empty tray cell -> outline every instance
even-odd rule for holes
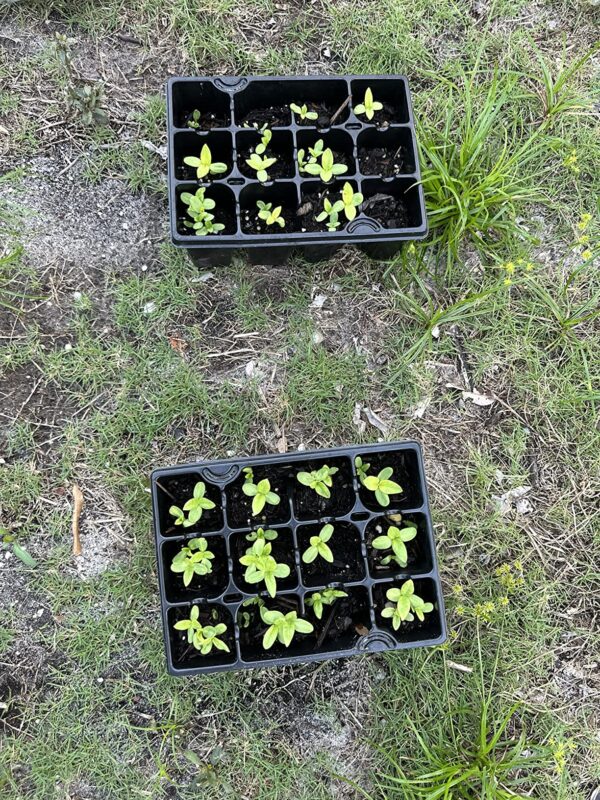
[[[290,575],[285,578],[276,578],[277,592],[289,590],[297,588],[298,580],[294,556],[294,546],[292,533],[289,528],[266,529],[273,530],[277,533],[277,538],[268,540],[271,547],[271,555],[279,563],[286,564],[290,569]],[[233,566],[233,578],[236,585],[241,591],[247,594],[262,594],[265,600],[269,600],[264,581],[255,584],[247,582],[244,577],[247,568],[238,561],[253,545],[253,540],[248,540],[248,536],[254,536],[252,531],[233,533],[230,540],[231,555]]]
[[[293,233],[299,229],[299,219],[297,215],[298,203],[298,194],[296,185],[292,183],[283,183],[277,182],[267,186],[257,183],[253,183],[245,187],[240,193],[240,220],[242,231],[249,234],[274,236],[273,235]],[[276,221],[269,223],[260,217],[258,202],[271,204],[271,213],[281,206],[281,211],[278,218],[285,223],[281,225]],[[268,209],[263,209],[263,214],[269,213]]]
[[[313,600],[315,592],[309,592],[304,596],[305,616],[314,626],[315,648],[316,653],[346,650],[356,647],[361,636],[367,635],[371,626],[370,613],[370,600],[368,590],[364,587],[351,587],[335,586],[337,590],[346,592],[346,596],[335,599],[333,604],[322,604],[322,617],[319,619],[315,612],[315,604],[306,600]],[[321,595],[325,589],[319,588],[317,592]]]
[[[304,462],[298,462],[294,467],[292,474],[292,497],[295,517],[301,520],[318,520],[324,517],[339,517],[347,515],[354,508],[355,496],[353,485],[351,460],[347,458],[325,460],[312,460]],[[298,479],[299,473],[304,473],[303,479],[307,481],[306,474],[310,475],[313,481],[319,481],[316,485],[322,491],[330,492],[329,498],[324,497],[309,485],[302,484]],[[337,470],[329,479],[333,483],[330,487],[319,478],[317,474],[324,466]]]
[[[422,487],[419,472],[419,460],[417,451],[410,448],[378,452],[366,450],[360,454],[364,469],[368,464],[367,475],[372,476],[378,476],[381,471],[388,467],[392,467],[392,473],[389,479],[402,487],[401,493],[389,495],[390,505],[383,508],[376,498],[374,491],[368,490],[364,485],[360,484],[359,489],[360,499],[367,508],[385,513],[405,509],[418,509],[423,503]]]
[[[269,182],[282,178],[293,178],[295,173],[293,137],[291,131],[273,131],[271,139],[264,153],[259,155],[263,159],[275,157],[277,159],[275,163],[269,166],[266,170]],[[254,131],[243,131],[236,134],[237,158],[238,170],[249,179],[258,180],[257,171],[246,163],[255,149],[261,142],[261,133]]]
[[[221,529],[223,525],[223,516],[221,492],[219,488],[203,480],[199,472],[189,472],[162,477],[157,483],[157,492],[158,520],[161,536],[197,535]],[[214,504],[214,508],[204,508],[200,518],[196,523],[188,527],[175,523],[178,515],[170,513],[171,509],[178,508],[182,510],[185,503],[194,497],[194,488],[200,484],[204,484],[204,492],[202,496]],[[198,488],[197,494],[201,494],[202,489]],[[189,512],[185,511],[186,519]]]
[[[338,179],[355,174],[354,144],[351,136],[344,131],[334,129],[326,132],[321,132],[314,130],[302,130],[297,132],[298,161],[301,155],[306,162],[310,157],[309,148],[313,147],[322,140],[324,150],[331,149],[335,164],[344,164],[347,168],[347,172],[334,177]],[[319,175],[312,175],[301,169],[298,163],[298,173],[300,177],[306,179],[315,178],[319,179]],[[319,165],[322,159],[318,157]]]
[[[299,228],[300,232],[315,233],[333,233],[343,231],[349,221],[342,210],[338,215],[338,227],[330,230],[327,226],[328,218],[322,221],[317,221],[316,217],[324,210],[324,203],[326,198],[333,204],[340,199],[343,186],[347,181],[352,187],[354,192],[359,192],[357,180],[351,178],[347,179],[343,176],[339,179],[335,180],[329,184],[325,184],[317,180],[303,181],[301,188],[301,203],[298,210]]]
[[[289,521],[291,515],[287,474],[285,468],[274,466],[257,466],[252,469],[252,481],[256,486],[263,480],[268,480],[270,485],[270,491],[277,495],[280,501],[276,504],[265,503],[264,508],[255,515],[252,510],[253,497],[245,494],[242,487],[246,481],[246,476],[242,471],[235,481],[226,486],[226,512],[229,528],[255,529],[259,526],[266,527],[280,523],[285,523]]]
[[[234,94],[234,121],[237,126],[251,125],[258,127],[265,125],[269,128],[289,126],[292,121],[292,115],[288,104],[292,103],[288,81],[274,80],[258,80],[250,82],[246,89]]]
[[[384,127],[390,124],[405,124],[409,122],[409,116],[407,96],[405,84],[402,79],[386,79],[371,78],[367,79],[356,79],[351,81],[352,107],[356,117],[364,124],[379,127]],[[355,111],[357,105],[364,104],[365,93],[369,87],[373,93],[373,101],[383,103],[383,109],[376,111],[371,121],[364,113],[357,115]]]
[[[231,117],[230,109],[231,103],[230,96],[216,88],[211,81],[193,80],[195,81],[175,81],[172,85],[172,104],[175,126],[183,128],[188,127],[192,130],[200,131],[216,128],[224,128],[229,126]]]
[[[392,617],[383,617],[381,613],[386,604],[394,605],[386,596],[387,591],[393,587],[401,589],[405,582],[402,578],[398,580],[381,582],[374,585],[372,591],[377,626],[390,631],[395,638],[404,642],[420,641],[430,639],[436,639],[442,635],[442,628],[439,609],[439,600],[435,581],[431,579],[414,579],[414,593],[426,602],[431,602],[434,606],[433,610],[426,614],[422,622],[414,615],[414,621],[403,621],[398,629],[394,631]]]
[[[421,513],[414,514],[392,515],[392,520],[384,514],[373,519],[367,526],[365,535],[370,576],[376,579],[391,577],[399,573],[422,573],[429,572],[432,568],[432,557],[426,515]],[[406,549],[406,567],[391,558],[388,565],[381,563],[387,558],[394,555],[394,551],[390,549],[376,549],[372,546],[374,540],[387,535],[390,527],[396,527],[401,533],[406,529],[416,530],[416,537],[403,543]]]
[[[237,233],[237,221],[235,207],[235,196],[229,188],[221,184],[216,184],[205,187],[201,187],[204,191],[204,197],[215,201],[215,207],[208,212],[214,216],[212,223],[225,225],[224,229],[216,233],[211,233],[200,236],[196,234],[194,228],[186,226],[186,222],[193,226],[194,220],[188,213],[189,206],[183,202],[181,196],[184,192],[194,195],[200,190],[197,184],[184,185],[176,188],[177,229],[179,234],[191,236],[205,242],[216,238],[220,235],[229,235]]]
[[[393,177],[402,174],[409,174],[415,172],[415,157],[411,132],[409,128],[390,128],[383,130],[370,128],[361,132],[358,137],[357,147],[360,172],[364,175],[380,176],[384,178]]]
[[[263,647],[263,637],[269,626],[262,620],[260,612],[261,606],[254,601],[240,606],[237,615],[237,620],[240,631],[239,637],[241,656],[242,660],[247,662],[305,656],[313,652],[315,641],[314,633],[305,633],[295,632],[292,642],[288,647],[276,640],[268,650]],[[264,603],[264,608],[284,614],[295,611],[299,618],[308,619],[308,615],[301,613],[301,605],[299,597],[293,594],[284,594],[272,599],[268,597]]]
[[[319,535],[325,524],[307,525],[302,525],[297,528],[297,536],[301,571],[303,582],[306,586],[322,586],[332,582],[350,582],[362,580],[365,576],[365,568],[361,548],[361,539],[358,529],[350,523],[333,521],[333,534],[326,543],[332,552],[333,562],[328,562],[319,554],[311,563],[304,563],[303,556],[311,545],[310,538]]]
[[[168,633],[172,660],[175,668],[188,668],[193,669],[214,667],[224,664],[229,664],[236,661],[236,653],[234,627],[232,615],[222,604],[200,603],[192,604],[170,608],[167,614]],[[226,624],[226,631],[217,636],[229,647],[229,652],[213,647],[209,653],[204,655],[188,642],[187,630],[175,630],[174,625],[178,622],[190,618],[190,613],[194,605],[199,609],[197,622],[202,626],[216,626],[220,624]]]
[[[233,138],[230,133],[223,131],[216,131],[200,134],[193,132],[181,132],[174,135],[174,155],[175,177],[180,180],[198,181],[204,184],[225,178],[231,171],[233,167]],[[184,164],[184,158],[191,157],[200,159],[204,146],[208,146],[212,164],[226,164],[226,169],[221,172],[209,172],[200,178],[197,167]]]
[[[169,602],[178,602],[198,598],[210,599],[220,596],[226,591],[229,581],[227,553],[224,536],[216,534],[209,534],[205,537],[207,544],[205,551],[213,554],[214,558],[203,560],[211,564],[211,571],[205,575],[193,574],[187,588],[184,583],[184,574],[180,572],[174,572],[171,568],[173,560],[190,542],[201,537],[193,536],[180,541],[170,541],[163,544],[162,553],[166,597]],[[198,552],[197,548],[189,550],[191,554]]]
[[[300,126],[313,127],[320,129],[328,129],[332,124],[339,125],[347,120],[349,113],[349,104],[343,105],[348,99],[348,85],[345,80],[335,79],[322,79],[316,80],[308,78],[301,81],[287,81],[289,102],[301,107],[306,104],[308,112],[318,115],[316,119],[302,119],[300,114],[294,112],[293,117],[295,123]]]
[[[362,211],[364,215],[377,221],[383,228],[393,230],[423,227],[423,222],[421,198],[422,188],[411,178],[399,178],[389,181],[374,178],[363,180],[361,184],[364,201],[362,205]]]

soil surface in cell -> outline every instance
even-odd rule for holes
[[[384,558],[393,554],[393,550],[380,550],[373,548],[373,540],[380,536],[385,535],[391,526],[395,526],[401,529],[409,527],[417,527],[415,522],[407,520],[403,521],[396,519],[389,520],[382,518],[376,520],[368,526],[365,536],[370,568],[372,575],[377,578],[385,577],[398,572],[414,571],[415,567],[424,570],[427,558],[426,547],[424,538],[418,530],[415,538],[405,543],[407,550],[407,567],[400,567],[395,561],[386,566],[381,563]]]
[[[264,634],[268,627],[261,619],[259,606],[255,604],[248,606],[240,606],[237,619],[239,630],[241,655],[244,660],[265,660],[306,654],[313,651],[314,643],[314,634],[304,634],[296,632],[290,646],[286,647],[277,641],[267,650],[263,649],[262,642]],[[296,610],[301,617],[299,603],[296,597],[283,595],[273,599],[268,598],[264,605],[270,610],[277,610],[284,614]],[[304,618],[314,623],[305,613]]]
[[[209,112],[200,111],[200,116],[196,124],[192,125],[188,124],[193,121],[193,110],[184,117],[182,127],[189,127],[190,129],[199,131],[208,130],[215,128],[224,128],[229,126],[229,116],[224,114],[217,114]]]
[[[334,532],[327,543],[333,554],[334,562],[328,562],[319,556],[312,562],[307,564],[301,560],[301,571],[304,583],[309,586],[327,585],[333,582],[341,582],[362,580],[365,576],[365,569],[360,546],[360,536],[357,529],[348,523],[332,523],[334,527]],[[310,537],[318,535],[322,525],[301,526],[297,530],[298,544],[301,556],[310,545]]]
[[[242,490],[244,480],[243,476],[239,478],[226,489],[227,505],[227,517],[230,527],[237,528],[256,528],[289,521],[290,511],[285,476],[279,471],[275,472],[272,468],[262,469],[254,468],[254,483],[258,484],[263,478],[268,478],[271,486],[271,491],[275,492],[280,498],[280,503],[276,505],[266,504],[262,511],[256,516],[252,516],[252,498],[245,495]]]
[[[363,202],[361,210],[367,216],[378,221],[384,228],[393,229],[409,227],[409,219],[405,203],[401,199],[389,194],[383,193],[377,193]]]
[[[290,126],[291,122],[291,111],[288,105],[280,105],[264,108],[251,110],[242,117],[235,120],[239,126],[253,126],[256,124],[259,128],[265,125],[269,128]]]
[[[281,216],[286,224],[282,227],[276,223],[267,226],[266,222],[258,217],[258,208],[254,209],[242,209],[240,218],[242,230],[248,234],[261,234],[266,235],[289,234],[297,231],[299,227],[299,221],[293,209],[287,208],[282,208]],[[277,207],[278,203],[274,203],[274,207]]]
[[[324,188],[314,192],[307,193],[303,196],[303,200],[296,213],[299,223],[299,230],[303,232],[329,232],[326,219],[321,222],[317,221],[316,217],[323,211],[324,201],[325,198],[329,199],[332,204],[336,201],[340,199],[340,189],[333,189],[325,186]],[[341,232],[346,226],[348,221],[342,213],[339,217],[340,225],[334,232]]]
[[[395,176],[410,171],[410,165],[405,161],[404,156],[406,149],[402,144],[397,148],[387,148],[383,147],[369,148],[364,147],[359,149],[359,162],[361,172],[366,175],[375,175],[385,177]]]
[[[315,652],[331,650],[332,647],[342,649],[353,647],[359,637],[369,634],[370,624],[368,598],[365,591],[364,596],[354,593],[349,593],[348,597],[337,599],[333,605],[324,607],[321,621],[317,619],[311,609],[307,616],[314,626]]]
[[[330,489],[330,498],[325,498],[319,495],[312,489],[300,483],[296,478],[297,472],[318,470],[322,463],[318,462],[300,466],[291,478],[293,482],[293,500],[295,516],[302,520],[319,519],[326,517],[338,517],[346,515],[352,510],[355,500],[355,495],[350,471],[342,468],[332,477],[333,485]],[[334,466],[331,462],[328,466]]]
[[[309,112],[316,112],[319,117],[315,120],[306,119],[302,120],[299,114],[294,114],[295,121],[298,126],[307,127],[316,127],[322,130],[328,129],[332,124],[331,119],[338,109],[322,104],[310,103],[306,103]],[[347,109],[344,109],[335,120],[333,124],[340,124],[347,116]],[[304,104],[300,103],[298,105],[302,106]]]
[[[290,148],[289,153],[283,153],[273,150],[268,147],[265,153],[260,157],[267,158],[274,157],[278,160],[267,169],[268,179],[270,181],[282,178],[290,178],[294,176],[294,171],[293,156],[290,141]],[[257,180],[257,172],[246,163],[254,150],[254,146],[242,149],[238,153],[237,164],[240,172],[248,178]],[[257,138],[257,144],[260,142]]]
[[[399,112],[395,107],[383,101],[383,109],[375,112],[372,119],[368,120],[365,114],[357,115],[363,124],[375,126],[379,128],[386,128],[391,124],[403,123]],[[358,104],[362,103],[362,98],[354,101],[354,107]],[[375,97],[375,101],[379,98]]]
[[[191,606],[176,609],[169,619],[172,657],[174,665],[179,668],[209,666],[219,663],[227,663],[235,660],[235,644],[234,627],[231,615],[223,608],[218,605],[199,606],[200,610],[198,620],[202,626],[215,626],[221,623],[226,624],[227,630],[219,636],[229,647],[230,652],[220,651],[215,648],[208,654],[204,656],[188,642],[187,631],[180,631],[173,628],[174,624],[181,620],[189,618]]]
[[[167,588],[167,593],[171,601],[176,601],[193,597],[214,597],[222,593],[227,587],[229,578],[225,542],[222,536],[209,536],[207,539],[208,545],[207,549],[216,556],[211,561],[212,571],[204,575],[195,574],[187,587],[183,584],[183,573],[177,573],[170,570],[173,559],[190,540],[179,543],[174,547],[170,544],[165,546],[164,559],[165,584]]]
[[[158,487],[158,494],[161,511],[160,517],[162,535],[175,535],[199,533],[220,529],[223,524],[223,517],[221,507],[221,493],[218,488],[205,482],[206,489],[205,496],[216,504],[214,509],[204,509],[200,520],[193,526],[186,528],[180,525],[174,526],[174,517],[170,515],[168,509],[173,505],[182,509],[186,501],[192,498],[195,485],[201,480],[199,475],[193,475],[187,474],[174,477],[164,476],[157,481]]]

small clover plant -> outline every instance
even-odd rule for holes
[[[200,121],[201,113],[199,109],[194,109],[192,113],[188,119],[187,124],[188,128],[197,129],[200,127]]]
[[[193,606],[188,619],[181,620],[174,625],[175,630],[187,631],[187,638],[189,643],[203,655],[209,654],[213,648],[227,652],[230,652],[228,645],[218,637],[227,631],[227,627],[224,623],[220,623],[214,626],[202,626],[198,620],[199,616],[199,610],[198,606]]]
[[[259,539],[263,539],[267,541],[273,541],[277,539],[278,535],[277,531],[269,529],[265,531],[261,526],[257,530],[246,535],[245,537],[248,542],[254,542]]]
[[[376,550],[392,550],[394,553],[386,556],[382,559],[382,563],[385,567],[393,560],[401,567],[406,567],[408,562],[408,552],[405,543],[413,540],[417,534],[417,529],[413,526],[407,527],[400,529],[395,526],[390,526],[386,534],[379,536],[373,540],[372,545]]]
[[[374,492],[378,503],[383,507],[389,506],[390,502],[390,495],[398,494],[402,492],[402,487],[397,483],[390,479],[394,470],[390,467],[386,467],[381,470],[377,476],[368,476],[364,479],[363,484],[367,490]]]
[[[254,584],[264,581],[267,591],[271,597],[275,597],[277,589],[276,578],[287,578],[290,573],[290,566],[278,563],[271,554],[272,544],[259,537],[240,559],[240,563],[247,568],[243,577],[247,583]]]
[[[426,614],[433,610],[433,604],[430,602],[426,602],[420,597],[414,593],[414,581],[408,580],[399,588],[394,587],[387,590],[386,597],[392,605],[388,605],[381,611],[383,618],[391,618],[394,630],[398,630],[402,622],[406,621],[410,622],[414,620],[414,614],[422,623]]]
[[[253,474],[250,469],[250,477],[246,472],[246,479],[241,489],[245,495],[252,498],[252,512],[253,516],[257,516],[264,508],[266,504],[273,505],[278,505],[280,502],[280,498],[271,488],[269,479],[264,479],[255,484]]]
[[[171,506],[169,512],[175,519],[173,524],[189,527],[197,523],[202,516],[203,511],[215,508],[215,503],[205,496],[206,490],[206,486],[204,482],[200,481],[194,486],[193,497],[187,501],[181,509],[176,506]],[[188,512],[187,519],[184,512]]]
[[[192,156],[188,156],[183,159],[184,164],[195,168],[198,179],[201,179],[209,175],[225,173],[228,168],[226,164],[221,162],[213,162],[211,151],[207,144],[203,144],[199,157]]]
[[[214,554],[208,548],[208,541],[203,537],[190,540],[186,546],[185,544],[172,560],[171,567],[171,571],[178,573],[183,573],[183,582],[186,587],[189,585],[194,575],[205,575],[212,572],[212,565],[211,561],[215,558]]]
[[[329,563],[334,561],[333,553],[327,543],[330,539],[334,531],[334,527],[330,524],[325,524],[317,536],[311,536],[309,542],[309,546],[302,555],[302,561],[307,564],[312,563],[319,556]]]
[[[310,472],[301,471],[296,476],[298,481],[303,485],[308,487],[313,490],[319,495],[325,498],[330,498],[331,494],[330,489],[333,485],[332,476],[340,470],[336,467],[331,468],[325,465],[318,470]]]
[[[296,611],[291,611],[285,614],[276,610],[269,610],[263,606],[260,611],[262,621],[269,626],[264,634],[262,643],[265,650],[269,650],[277,640],[286,647],[290,645],[296,632],[303,633],[310,633],[314,630],[314,626],[306,620],[299,618]]]
[[[335,176],[343,174],[348,170],[347,165],[335,163],[334,158],[334,154],[330,148],[326,148],[320,156],[320,164],[317,159],[310,159],[304,166],[304,171],[311,175],[319,177],[324,182],[329,182]]]
[[[246,164],[252,169],[256,171],[256,177],[259,182],[263,183],[269,180],[267,170],[278,161],[276,157],[264,157],[255,151],[246,160]]]
[[[329,231],[333,231],[337,229],[341,223],[339,219],[339,212],[342,210],[343,206],[341,201],[337,201],[333,204],[328,198],[324,198],[324,204],[323,211],[315,217],[317,222],[323,222],[327,220],[326,225]]]
[[[282,206],[278,206],[272,209],[272,203],[266,203],[259,200],[257,201],[258,213],[258,217],[263,220],[264,220],[267,226],[278,224],[282,229],[285,225],[285,221],[281,214],[282,210]]]
[[[373,119],[375,112],[383,109],[383,103],[374,100],[372,91],[370,87],[367,87],[364,97],[363,103],[357,104],[354,108],[354,113],[357,115],[365,115],[369,121]]]
[[[346,592],[342,590],[332,589],[326,589],[320,592],[315,592],[306,599],[306,605],[311,607],[316,617],[320,620],[323,614],[324,606],[329,606],[334,604],[337,599],[348,596]]]
[[[307,120],[313,121],[318,119],[318,113],[313,111],[309,111],[306,103],[301,106],[295,103],[291,103],[289,107],[293,113],[297,115],[302,121]]]
[[[364,198],[362,193],[358,192],[354,192],[352,185],[348,182],[345,182],[341,192],[341,197],[342,209],[347,219],[351,221],[356,218],[357,210]]]
[[[360,456],[355,456],[355,466],[360,483],[364,486],[370,467],[370,463],[365,463]]]
[[[256,146],[254,152],[259,155],[263,155],[272,139],[272,131],[265,126],[260,129],[261,135],[261,139],[260,143]]]

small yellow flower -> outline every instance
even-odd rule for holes
[[[588,213],[584,213],[580,220],[577,224],[577,228],[581,231],[585,231],[592,219],[592,215]]]
[[[582,245],[589,243],[590,239],[590,237],[588,234],[584,234],[577,239],[577,244]]]
[[[523,258],[519,258],[516,262],[517,265],[522,265],[524,264],[524,260]]]
[[[411,242],[407,249],[410,254],[412,254],[416,252],[416,248],[415,244]]]
[[[514,569],[517,571],[522,572],[523,568],[523,563],[519,560],[515,560],[513,563]]]
[[[509,278],[508,277],[504,279],[503,284],[506,286],[508,286],[512,285],[513,281]]]
[[[464,591],[464,587],[460,584],[455,584],[452,588],[453,593],[457,595],[461,595]]]
[[[568,168],[575,174],[580,174],[580,169],[578,165],[578,159],[577,152],[574,148],[568,157],[564,160],[563,164]]]
[[[505,607],[509,605],[509,598],[506,596],[504,596],[500,598],[499,603],[501,606]]]
[[[506,272],[510,275],[515,273],[515,268],[516,270],[515,264],[512,262],[507,262],[504,267]]]
[[[485,622],[491,622],[492,616],[496,608],[495,603],[489,600],[488,602],[476,604],[474,608],[474,613],[475,617],[481,619]]]
[[[525,270],[529,272],[533,270],[534,270],[535,266],[534,263],[530,262],[527,262],[525,266]]]
[[[591,250],[588,248],[581,253],[581,255],[584,261],[590,260],[591,259],[593,254]]]
[[[465,612],[465,607],[462,605],[458,605],[455,610],[457,615],[459,616],[463,616]]]

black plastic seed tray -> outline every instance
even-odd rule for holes
[[[364,76],[171,78],[167,85],[169,198],[172,242],[185,249],[197,261],[211,266],[229,262],[234,251],[243,249],[254,263],[280,263],[297,249],[309,261],[328,259],[341,245],[356,244],[372,258],[391,258],[406,240],[423,239],[427,233],[427,221],[420,177],[413,113],[407,78],[400,76]],[[215,201],[214,221],[225,226],[219,233],[199,236],[184,226],[187,208],[181,199],[182,192],[193,192],[205,185],[207,197]],[[313,146],[320,139],[349,170],[326,184],[298,169],[298,151]],[[364,197],[356,217],[332,231],[315,219],[326,198],[335,201],[346,180]],[[273,131],[266,155],[278,158],[268,182],[260,183],[245,160],[261,138],[254,126],[266,125]],[[226,171],[199,180],[193,169],[182,162],[186,156],[198,156],[203,145],[208,144],[213,160],[226,163]],[[281,207],[286,226],[256,224],[257,200]],[[370,119],[356,113],[368,87],[383,107]],[[316,120],[301,120],[289,107],[292,103],[304,105],[318,116]]]
[[[442,643],[447,638],[443,603],[420,446],[414,442],[396,442],[361,447],[353,446],[306,452],[195,463],[153,471],[151,485],[165,647],[170,674],[181,675],[323,660],[369,652],[395,650]],[[290,565],[290,577],[278,580],[275,598],[247,583],[239,559],[250,545],[245,537],[260,526],[277,531],[272,553],[278,562]],[[286,613],[292,609],[315,626],[313,633],[297,634],[288,648],[278,642],[269,650],[263,649],[262,638],[266,628],[257,605],[242,605],[259,594],[267,608]],[[422,621],[405,622],[395,631],[389,618],[382,617],[387,588],[399,587],[408,579],[413,579],[416,593],[434,608]],[[198,606],[202,625],[226,624],[227,630],[223,637],[231,652],[214,651],[204,656],[189,643],[185,633],[173,628],[177,621],[188,618],[193,605]],[[212,573],[194,578],[186,590],[181,575],[170,570],[172,559],[187,541],[204,536],[214,557]],[[408,544],[408,566],[381,565],[381,553],[370,544],[389,524],[402,524],[417,528],[416,538]],[[402,494],[392,496],[390,505],[385,509],[359,481],[355,461],[357,455],[370,465],[370,474],[378,474],[384,467],[393,467],[393,479],[402,486]],[[182,507],[200,480],[206,485],[206,495],[216,506],[204,512],[198,524],[186,529],[173,525],[172,505]],[[282,500],[278,506],[267,506],[256,518],[251,515],[251,499],[242,492],[245,466],[253,469],[255,483],[267,477]],[[296,480],[297,472],[316,470],[326,464],[339,470],[334,476],[330,499],[322,498]],[[301,557],[312,537],[328,522],[335,527],[329,543],[334,556],[333,565],[320,559],[305,565]],[[348,595],[326,608],[320,621],[306,602],[308,596],[327,587],[342,589]]]

